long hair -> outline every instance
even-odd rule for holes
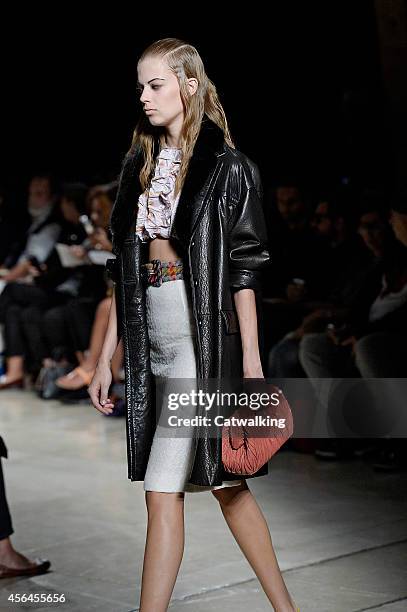
[[[178,79],[180,90],[180,94],[184,110],[184,119],[181,136],[182,159],[175,185],[175,196],[180,192],[186,176],[190,159],[201,127],[201,123],[205,115],[215,123],[223,131],[225,140],[230,147],[235,148],[229,130],[224,110],[219,100],[215,85],[207,76],[202,59],[195,47],[177,38],[166,38],[157,41],[148,46],[139,58],[139,62],[146,57],[158,57],[166,62]],[[147,187],[154,171],[154,141],[164,133],[164,128],[152,126],[143,113],[134,130],[132,142],[132,148],[138,146],[142,149],[144,164],[141,168],[139,176],[141,186],[144,191]],[[188,90],[187,83],[188,78],[197,78],[198,86],[196,92],[191,96]]]

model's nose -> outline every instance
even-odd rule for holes
[[[140,101],[142,104],[146,104],[148,101],[148,97],[145,91],[143,91],[140,96]]]

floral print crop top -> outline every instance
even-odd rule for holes
[[[138,209],[136,225],[136,233],[144,243],[159,236],[163,238],[169,238],[169,234],[174,216],[175,211],[181,191],[176,198],[174,197],[175,183],[180,166],[182,157],[182,149],[178,148],[163,147],[159,152],[156,163],[154,176],[151,181],[150,187],[145,190],[140,196],[138,202]]]

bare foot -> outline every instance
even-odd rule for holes
[[[26,569],[31,566],[33,562],[23,555],[19,553],[13,549],[6,551],[8,552],[0,555],[0,565],[4,565],[10,568],[15,569]]]

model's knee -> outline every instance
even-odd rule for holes
[[[236,501],[237,496],[244,491],[249,490],[246,480],[244,480],[238,485],[212,490],[211,492],[218,501],[223,508],[231,507],[234,501]]]

